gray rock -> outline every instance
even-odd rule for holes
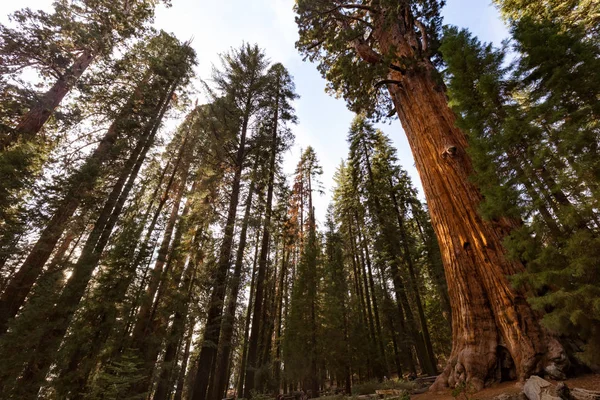
[[[559,396],[554,386],[549,382],[537,376],[532,376],[524,383],[523,391],[528,400],[563,400]]]
[[[527,400],[527,399],[523,393],[519,393],[517,394],[502,394],[495,397],[491,400]]]

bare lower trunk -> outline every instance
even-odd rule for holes
[[[483,221],[477,210],[481,197],[477,189],[468,179],[472,172],[471,162],[466,152],[467,144],[465,135],[456,127],[454,115],[448,107],[446,96],[427,70],[406,78],[390,73],[394,78],[403,82],[401,86],[390,83],[389,90],[410,143],[428,202],[434,228],[438,237],[446,274],[453,313],[453,349],[449,363],[434,385],[433,389],[468,381],[476,390],[497,379],[498,355],[501,348],[506,348],[512,357],[518,378],[522,380],[533,374],[546,372],[558,377],[568,362],[561,346],[539,326],[538,318],[527,303],[523,293],[514,290],[507,277],[524,269],[519,262],[507,260],[502,244],[503,237],[514,225],[508,221]]]
[[[250,185],[246,202],[246,207],[241,229],[234,270],[231,281],[228,300],[225,312],[223,316],[221,337],[220,342],[221,348],[218,356],[217,367],[211,389],[211,394],[210,398],[219,399],[225,394],[226,388],[226,379],[227,375],[233,335],[234,331],[235,316],[241,283],[242,272],[247,238],[247,230],[251,214],[255,183],[253,179]],[[257,155],[253,170],[255,175],[257,169],[259,157]]]
[[[192,400],[205,400],[211,378],[211,369],[216,363],[217,351],[221,330],[221,319],[226,291],[227,275],[230,264],[231,252],[233,244],[234,229],[236,224],[236,214],[239,201],[242,170],[246,152],[246,137],[250,115],[250,96],[247,101],[235,163],[235,171],[233,179],[227,218],[223,232],[223,240],[220,249],[217,268],[213,281],[213,289],[209,302],[205,329],[198,364],[192,395]]]
[[[429,375],[433,375],[437,374],[437,362],[434,354],[429,332],[419,291],[418,281],[416,276],[414,264],[409,242],[410,238],[406,230],[403,212],[402,212],[398,203],[392,182],[390,181],[390,192],[396,213],[400,236],[400,240],[402,248],[402,254],[409,273],[409,281],[415,297],[415,301],[422,331],[422,337],[427,355],[426,365],[422,366]]]
[[[268,250],[270,239],[270,227],[272,211],[272,204],[274,188],[275,166],[277,149],[278,119],[278,96],[273,120],[274,124],[272,130],[272,145],[270,151],[269,176],[263,234],[259,259],[258,266],[255,297],[252,324],[248,349],[248,355],[245,382],[244,397],[249,398],[254,387],[254,383],[255,369],[257,368],[259,335],[262,324],[261,318],[262,314],[263,301],[264,281],[266,274]]]
[[[194,318],[192,317],[190,321],[190,324],[186,339],[185,340],[185,348],[183,354],[178,376],[176,389],[174,395],[173,400],[181,400],[182,398],[183,391],[190,352],[190,349],[192,341],[194,328]]]
[[[255,289],[258,254],[260,242],[259,240],[261,232],[260,229],[257,229],[255,241],[255,248],[253,260],[254,259],[250,288],[248,304],[246,312],[242,354],[240,362],[238,384],[236,390],[236,396],[241,397],[244,389],[244,385],[246,365],[251,316],[253,308],[253,301]]]
[[[381,332],[381,325],[379,315],[379,311],[375,291],[375,287],[372,272],[371,258],[369,253],[368,244],[365,237],[363,236],[360,221],[357,214],[356,218],[358,238],[364,251],[364,266],[366,266],[366,270],[363,269],[363,274],[365,287],[369,286],[371,300],[373,307],[374,326],[377,328],[372,333],[379,351],[379,361],[375,372],[379,380],[382,380],[385,375],[389,376],[389,368],[387,365]],[[361,255],[363,254],[361,250]]]
[[[195,264],[190,260],[187,268],[184,274],[185,275],[183,284],[179,290],[179,296],[184,298],[173,298],[176,308],[163,359],[158,385],[154,394],[153,400],[166,400],[169,394],[170,386],[172,386],[172,377],[174,369],[173,363],[176,362],[177,353],[177,349],[182,341],[185,331],[185,321],[187,317],[190,299],[192,298],[193,280],[195,273]]]
[[[16,315],[53,251],[58,241],[66,228],[69,221],[83,199],[91,193],[100,174],[102,165],[110,158],[116,156],[112,151],[114,145],[121,131],[121,125],[125,120],[135,99],[141,95],[139,86],[135,93],[108,130],[93,153],[71,179],[72,186],[41,234],[18,271],[16,272],[0,297],[0,336],[7,331],[9,321]]]
[[[276,314],[275,337],[274,341],[275,349],[274,372],[274,378],[276,386],[274,392],[275,398],[280,393],[281,389],[281,339],[283,323],[283,301],[285,288],[284,287],[287,274],[287,264],[289,256],[289,250],[286,254],[286,238],[285,235],[282,239],[282,261],[279,276],[279,282],[277,288],[277,307]]]

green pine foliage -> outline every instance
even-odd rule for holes
[[[195,56],[190,44],[151,26],[158,0],[56,0],[50,12],[23,9],[12,14],[10,24],[0,26],[0,247],[0,398],[17,400],[102,399],[204,400],[245,395],[258,399],[301,390],[314,396],[373,392],[378,389],[412,389],[404,379],[417,374],[434,375],[443,369],[452,346],[452,311],[441,255],[427,207],[398,158],[392,142],[373,122],[393,117],[387,87],[408,76],[423,76],[440,92],[446,90],[460,129],[468,135],[474,181],[484,198],[479,211],[485,218],[515,227],[505,239],[506,252],[527,267],[511,281],[523,289],[548,330],[560,338],[579,361],[598,369],[600,349],[600,215],[600,83],[599,6],[592,0],[495,0],[510,28],[511,39],[498,48],[481,42],[467,31],[441,25],[442,0],[378,1],[297,0],[295,7],[300,36],[297,46],[328,81],[327,91],[344,98],[357,114],[348,129],[348,154],[335,173],[331,203],[322,222],[314,200],[324,192],[323,171],[313,146],[303,149],[292,178],[285,173],[285,159],[294,142],[296,88],[291,73],[256,44],[245,43],[222,54],[211,81],[201,81],[207,104],[192,106]],[[403,58],[382,39],[393,26],[410,42]],[[168,117],[182,120],[174,130],[164,129]],[[24,69],[36,76],[25,80]]]
[[[485,198],[480,210],[487,219],[512,218],[523,222],[507,239],[506,246],[511,256],[523,261],[528,270],[514,278],[514,285],[525,285],[531,289],[529,301],[535,309],[543,313],[543,324],[553,333],[563,338],[577,358],[592,367],[598,367],[600,324],[598,309],[599,284],[597,266],[599,262],[598,203],[598,110],[600,95],[598,83],[598,47],[589,30],[589,20],[584,21],[576,14],[580,11],[572,2],[498,1],[499,6],[510,21],[514,62],[506,64],[508,46],[498,49],[480,42],[467,31],[451,27],[446,28],[441,49],[446,66],[450,103],[458,118],[458,123],[469,135],[470,151],[476,171],[474,178]],[[574,19],[581,22],[567,29],[565,23]],[[586,3],[581,6],[593,13],[594,6]]]

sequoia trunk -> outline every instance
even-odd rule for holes
[[[502,243],[503,238],[514,225],[510,220],[484,221],[477,211],[482,197],[469,178],[473,171],[470,159],[466,153],[467,141],[462,131],[456,127],[454,115],[448,106],[446,95],[432,75],[431,64],[426,64],[421,71],[415,71],[405,76],[395,71],[390,72],[390,77],[402,84],[388,84],[388,88],[412,150],[428,203],[434,228],[439,242],[447,280],[452,308],[453,332],[453,348],[448,365],[433,386],[434,390],[447,385],[453,386],[460,382],[469,382],[476,390],[497,379],[498,355],[504,346],[513,359],[517,376],[522,380],[533,374],[545,372],[558,377],[568,361],[562,348],[555,339],[547,335],[539,324],[538,317],[527,303],[524,294],[514,289],[510,284],[508,276],[524,270],[521,263],[507,259]],[[380,33],[380,42],[390,47],[402,41],[396,33]]]
[[[10,138],[8,143],[2,143],[2,148],[22,137],[26,140],[30,140],[41,130],[43,126],[71,89],[92,62],[94,58],[94,54],[90,50],[85,50],[45,94],[35,106],[25,114],[15,129],[14,137]]]

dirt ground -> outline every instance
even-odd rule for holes
[[[521,387],[518,383],[512,382],[504,382],[485,389],[468,397],[471,400],[487,400],[504,393],[509,394],[515,394],[521,392]],[[564,381],[568,387],[572,388],[576,387],[591,390],[600,391],[600,374],[589,374],[574,378]],[[425,393],[411,396],[411,399],[420,400],[454,400],[449,390],[441,393]],[[466,398],[462,395],[457,399],[466,400]],[[559,382],[550,380],[549,381],[555,384]]]

